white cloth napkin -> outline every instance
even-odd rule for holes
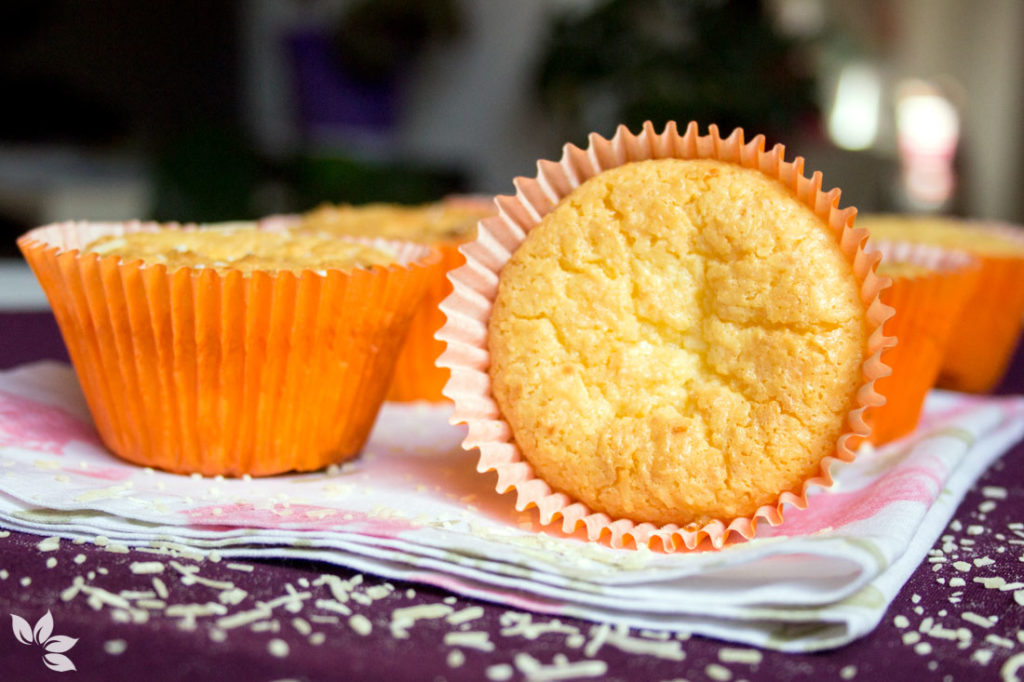
[[[516,512],[511,497],[495,494],[493,474],[476,474],[474,454],[461,451],[462,430],[447,424],[447,406],[386,404],[361,458],[328,471],[249,480],[180,476],[138,467],[113,457],[95,436],[74,373],[63,364],[39,363],[0,373],[0,526],[35,533],[135,546],[184,546],[201,554],[215,550],[223,557],[301,558],[335,563],[390,578],[422,582],[516,608],[650,628],[690,632],[779,650],[808,651],[840,646],[870,631],[943,529],[966,491],[985,469],[1024,435],[1024,398],[983,398],[935,391],[916,434],[834,468],[836,486],[812,496],[808,510],[787,509],[783,526],[762,526],[758,539],[718,551],[669,555],[643,550],[616,550],[540,529],[532,511]]]

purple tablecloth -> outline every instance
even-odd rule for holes
[[[364,576],[362,584],[348,583],[347,614],[316,603],[337,596],[330,586],[357,575],[337,567],[315,563],[206,561],[86,544],[42,542],[40,536],[0,532],[0,623],[13,623],[12,613],[33,626],[49,610],[53,621],[53,634],[79,639],[65,654],[83,679],[399,680],[570,679],[566,666],[575,666],[576,679],[810,679],[993,679],[1013,675],[1024,658],[1024,583],[1024,549],[1024,445],[1018,445],[984,475],[963,501],[929,559],[915,571],[875,632],[841,649],[811,656],[759,651],[697,637],[660,640],[661,634],[632,631],[625,637],[588,622],[539,616],[526,617],[508,609],[451,595],[441,590]],[[0,314],[0,368],[36,359],[64,357],[50,314]],[[57,674],[46,669],[42,645],[21,643],[6,624],[0,625],[0,680],[43,679]],[[261,601],[272,615],[241,624],[224,620],[223,594],[236,595],[229,613],[258,612]],[[1019,354],[1001,392],[1019,392],[1024,386],[1024,354]],[[76,578],[90,578],[85,584],[106,592],[75,592]],[[153,592],[135,599],[127,609],[120,591]]]

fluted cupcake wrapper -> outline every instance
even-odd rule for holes
[[[446,344],[434,338],[447,319],[439,308],[440,303],[452,292],[452,286],[446,275],[466,262],[459,249],[466,239],[441,241],[434,245],[440,252],[440,265],[426,284],[426,291],[410,323],[408,332],[396,359],[394,374],[385,399],[392,401],[425,401],[436,402],[447,401],[442,391],[450,376],[449,370],[435,365]],[[298,215],[278,215],[265,218],[259,223],[266,229],[277,231],[289,230],[301,224],[303,218]],[[492,205],[492,198],[456,195],[444,199],[445,203],[464,203],[475,208]]]
[[[996,388],[1004,375],[1024,329],[1024,256],[1008,254],[1004,256],[978,255],[981,265],[974,292],[962,310],[956,326],[964,332],[954,334],[949,341],[939,374],[938,386],[949,389],[977,393],[986,393]],[[1001,235],[1024,246],[1024,229],[994,222],[965,222],[965,228],[990,232]]]
[[[235,475],[267,475],[290,470],[313,470],[356,455],[368,435],[391,377],[394,359],[412,315],[440,258],[435,250],[415,244],[361,240],[396,252],[396,265],[338,270],[267,273],[185,268],[169,271],[165,266],[82,252],[78,249],[100,236],[160,228],[155,224],[60,223],[31,230],[17,242],[49,298],[101,438],[114,453],[132,462],[177,472]]]
[[[879,250],[884,260],[926,267],[930,272],[913,277],[893,277],[893,285],[882,292],[881,300],[896,311],[886,324],[886,332],[898,339],[898,344],[884,353],[883,358],[892,369],[892,374],[877,381],[877,389],[886,396],[886,404],[871,413],[872,432],[871,441],[876,444],[882,444],[912,432],[917,424],[926,394],[934,385],[948,344],[969,297],[973,294],[980,271],[979,261],[965,252],[914,243],[881,241],[874,244]]]
[[[437,366],[436,362],[446,345],[435,337],[447,319],[438,307],[452,291],[452,286],[447,277],[447,273],[463,265],[466,260],[458,248],[468,240],[461,238],[446,240],[435,244],[441,252],[441,267],[436,270],[436,277],[430,280],[427,290],[410,324],[409,332],[398,354],[395,371],[386,399],[393,401],[424,401],[437,402],[446,401],[443,391],[451,373],[445,368]],[[473,211],[488,212],[493,209],[493,198],[480,195],[449,195],[440,202],[447,206],[463,206]]]
[[[446,400],[443,391],[450,375],[449,370],[436,366],[436,361],[445,348],[445,344],[434,337],[447,319],[439,307],[453,289],[445,274],[465,264],[465,258],[458,249],[464,241],[442,243],[437,245],[441,253],[441,266],[435,271],[437,275],[427,283],[427,290],[410,324],[409,331],[397,357],[394,375],[387,394],[387,400],[402,401],[424,400],[435,402]]]
[[[497,492],[517,491],[516,509],[537,508],[542,525],[561,521],[561,530],[568,535],[582,529],[589,541],[607,541],[613,547],[647,546],[672,551],[709,546],[721,548],[730,537],[753,538],[760,519],[774,526],[782,522],[785,504],[806,508],[808,489],[832,485],[830,466],[836,460],[851,461],[859,444],[870,434],[865,411],[884,402],[873,383],[890,372],[880,357],[883,349],[892,343],[881,328],[893,311],[878,299],[887,281],[874,273],[880,254],[865,250],[867,231],[852,227],[856,209],[838,207],[840,190],[821,191],[821,173],[805,178],[802,157],[786,162],[782,144],[765,151],[763,135],[746,142],[740,129],[723,139],[714,125],[703,137],[692,121],[681,135],[672,122],[659,135],[649,122],[638,135],[621,126],[611,140],[591,133],[587,150],[566,144],[560,162],[539,160],[537,178],[516,178],[516,196],[497,196],[500,215],[480,222],[477,240],[462,247],[468,263],[449,275],[454,291],[440,307],[449,318],[437,337],[448,345],[438,364],[452,371],[444,393],[456,403],[451,422],[469,425],[464,449],[480,448],[479,472],[497,471]],[[822,459],[818,474],[805,481],[798,493],[784,491],[774,504],[762,506],[750,517],[717,520],[699,526],[657,525],[612,518],[554,490],[535,473],[516,447],[511,430],[492,396],[489,373],[488,320],[497,293],[500,270],[533,227],[573,189],[600,172],[630,162],[657,158],[714,159],[739,164],[778,179],[830,226],[859,283],[869,331],[867,358],[863,365],[864,381],[856,396],[856,407],[849,412],[846,431],[838,438],[835,453]]]

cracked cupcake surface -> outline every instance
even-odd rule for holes
[[[800,493],[803,482],[818,472],[822,458],[833,453],[861,384],[868,329],[858,283],[830,228],[780,183],[756,171],[720,161],[666,159],[631,163],[601,173],[569,193],[529,234],[502,271],[489,327],[492,391],[524,457],[545,482],[598,511],[639,522],[686,525],[750,515],[786,491]]]
[[[225,226],[209,226],[192,230],[169,228],[102,237],[86,245],[82,252],[94,252],[104,256],[117,255],[126,260],[140,259],[148,263],[163,264],[172,271],[181,267],[210,268],[223,272],[233,269],[248,273],[259,270],[268,272],[335,269],[347,270],[357,267],[386,266],[394,262],[394,255],[376,247],[326,236],[265,231],[245,223],[232,223]]]

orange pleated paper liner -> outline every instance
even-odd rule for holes
[[[907,264],[927,268],[925,273],[906,276],[891,275],[893,285],[882,292],[881,300],[895,310],[895,314],[886,322],[885,331],[898,339],[898,344],[884,353],[883,359],[892,369],[892,375],[877,380],[876,387],[886,398],[886,404],[871,413],[872,443],[882,444],[912,432],[917,424],[926,394],[934,386],[948,342],[967,301],[973,293],[979,273],[978,261],[965,252],[918,244],[882,241],[875,244],[883,256],[883,263]]]
[[[987,254],[975,254],[981,263],[975,290],[964,306],[946,350],[938,380],[938,386],[949,389],[977,393],[987,393],[996,388],[1002,379],[1012,358],[1024,327],[1024,229],[992,223],[965,223],[965,230],[983,230],[996,233],[1021,245],[1021,251],[998,256]],[[965,248],[970,249],[969,237],[965,242]]]
[[[446,276],[448,272],[465,264],[465,258],[459,251],[462,240],[437,244],[441,254],[441,267],[434,270],[435,275],[427,284],[427,290],[410,324],[409,331],[397,357],[393,378],[387,393],[387,400],[398,401],[411,401],[422,400],[436,402],[446,400],[442,392],[449,377],[449,370],[436,366],[436,360],[444,350],[445,344],[434,337],[445,322],[445,316],[439,309],[440,303],[451,293],[452,287]]]
[[[889,372],[880,355],[893,340],[883,334],[883,324],[893,311],[878,298],[887,281],[874,273],[880,254],[865,250],[867,231],[853,227],[855,208],[839,208],[839,190],[822,191],[820,172],[808,179],[803,173],[803,158],[786,162],[781,144],[766,151],[762,135],[745,142],[742,129],[723,139],[714,125],[705,136],[692,122],[681,135],[673,122],[659,135],[649,122],[637,136],[621,126],[611,140],[592,133],[587,150],[566,144],[560,162],[539,161],[537,178],[516,178],[516,196],[498,196],[499,216],[481,221],[478,238],[462,248],[468,263],[450,275],[454,291],[441,306],[448,319],[438,336],[448,346],[438,363],[452,371],[444,393],[455,402],[452,422],[468,424],[464,448],[480,448],[479,472],[497,471],[497,492],[517,491],[516,509],[537,508],[543,525],[561,520],[561,530],[568,535],[582,528],[589,540],[607,542],[614,547],[647,546],[671,551],[708,546],[721,548],[729,537],[753,538],[760,518],[772,525],[781,524],[784,505],[805,506],[811,486],[831,486],[830,464],[837,460],[850,461],[871,430],[864,415],[870,407],[885,403],[874,382]],[[520,453],[491,393],[488,345],[488,320],[497,291],[500,271],[527,234],[561,199],[583,182],[605,170],[630,162],[657,158],[716,159],[756,169],[780,181],[830,226],[859,283],[869,336],[861,387],[833,455],[823,458],[818,474],[805,482],[799,494],[783,492],[776,503],[759,508],[751,517],[719,520],[700,526],[657,525],[610,518],[557,491],[535,476],[531,466]]]
[[[463,265],[466,261],[459,249],[469,238],[443,240],[435,244],[441,250],[441,268],[435,270],[436,276],[428,285],[428,289],[411,323],[409,332],[398,356],[395,373],[387,394],[387,400],[398,401],[422,401],[438,402],[446,400],[443,390],[450,376],[449,369],[437,366],[436,362],[446,345],[435,337],[447,319],[438,306],[452,292],[452,286],[447,277],[447,273]],[[444,198],[441,204],[453,207],[463,207],[468,211],[482,215],[491,215],[495,213],[493,198],[467,195],[454,195]]]
[[[370,240],[396,252],[396,264],[383,268],[267,273],[184,268],[169,272],[165,266],[80,253],[79,249],[100,236],[162,227],[143,223],[105,224],[67,222],[38,228],[21,237],[18,243],[50,300],[99,433],[111,451],[132,462],[176,472],[262,476],[292,470],[314,470],[356,455],[368,435],[391,377],[395,355],[412,315],[440,258],[435,250],[420,245]]]

